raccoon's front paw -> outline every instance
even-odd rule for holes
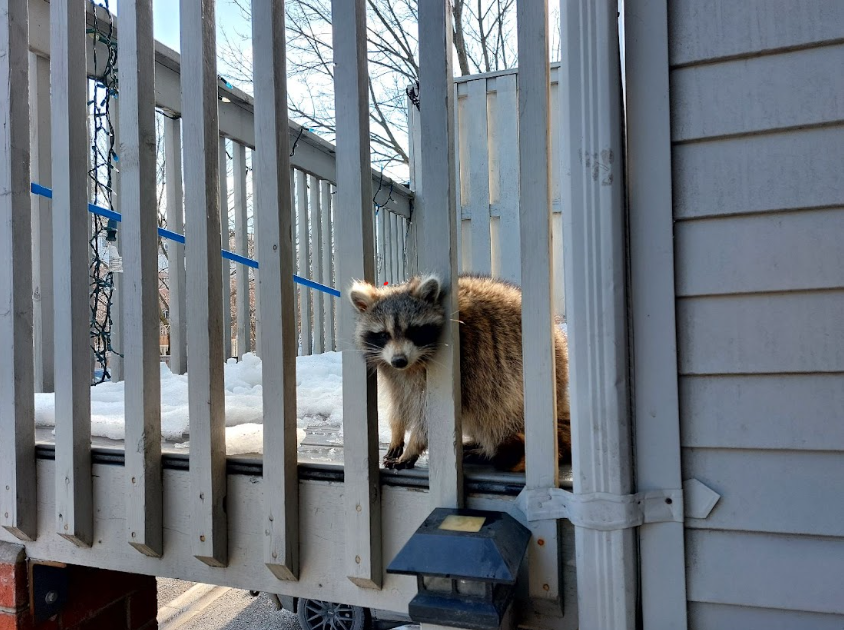
[[[385,464],[389,460],[398,460],[402,455],[404,451],[404,441],[395,446],[391,446],[384,457]]]
[[[411,456],[405,456],[393,462],[387,467],[397,470],[410,469],[414,468],[415,464],[418,459],[419,455],[415,455]]]
[[[385,468],[393,469],[401,457],[404,451],[404,444],[403,442],[396,446],[391,446],[383,458],[382,462]]]

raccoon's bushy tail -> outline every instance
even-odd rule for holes
[[[496,468],[513,472],[525,472],[525,433],[517,433],[506,440],[499,446],[493,461]],[[571,462],[571,443],[569,422],[561,419],[558,423],[558,436],[559,464],[566,464]]]

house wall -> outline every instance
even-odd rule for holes
[[[844,455],[844,219],[844,1],[828,0],[669,0],[669,41],[678,359],[684,478],[697,478],[722,496],[707,520],[686,520],[687,591],[690,629],[839,628],[844,624]]]

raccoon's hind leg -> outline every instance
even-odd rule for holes
[[[492,461],[495,467],[500,470],[504,470],[512,472],[525,472],[525,437],[523,433],[518,433],[509,437],[500,444]]]
[[[490,459],[482,445],[473,441],[463,443],[463,462],[466,463],[481,465],[490,463]]]

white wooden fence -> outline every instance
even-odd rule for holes
[[[257,251],[249,258],[248,243],[257,233],[254,211],[257,180],[250,172],[254,165],[254,99],[219,78],[219,173],[219,192],[222,262],[223,355],[241,357],[246,351],[260,352],[261,321],[257,288]],[[333,146],[291,122],[291,190],[297,253],[293,270],[299,279],[334,288],[334,199],[336,170]],[[179,54],[155,42],[155,106],[163,113],[166,225],[165,240],[168,253],[170,368],[180,374],[187,370],[186,289],[184,241],[171,238],[184,234],[182,133],[179,77],[181,64]],[[33,276],[36,391],[54,390],[52,201],[41,194],[33,196]],[[405,277],[407,222],[412,208],[408,189],[373,170],[373,209],[379,217],[377,236],[377,266],[380,282],[401,282]],[[52,188],[51,159],[49,43],[42,30],[33,29],[29,56],[32,162],[32,181],[48,190]],[[303,283],[296,283],[298,354],[319,353],[336,349],[336,296]],[[124,353],[120,302],[124,291],[117,275],[112,343],[118,353]],[[110,356],[112,380],[122,380],[122,361],[117,353]],[[50,9],[46,2],[31,2],[33,15],[40,24]],[[92,42],[87,42],[87,75],[94,77],[103,69],[93,67]],[[118,187],[123,169],[115,169],[114,206],[119,212]],[[115,130],[119,136],[118,100],[113,99],[111,112]],[[101,26],[107,23],[106,13],[100,8],[96,9]],[[257,328],[254,348],[251,337],[251,323]],[[104,56],[103,44],[99,44],[100,65]],[[93,13],[89,6],[87,20],[91,26]]]
[[[458,262],[460,271],[488,274],[521,284],[519,208],[520,160],[519,150],[518,69],[455,78],[454,88],[456,100],[454,143],[455,147],[457,188],[457,205],[460,222],[458,244]],[[550,66],[550,128],[552,220],[553,241],[558,245],[563,243],[561,193],[560,126],[559,62]],[[408,110],[411,146],[411,183],[414,188],[419,188],[421,129],[419,110],[409,101]],[[565,317],[564,262],[562,247],[553,247],[554,309],[557,315]]]
[[[412,266],[403,254],[410,215],[410,196],[394,183],[383,200],[384,180],[370,166],[365,0],[333,2],[337,149],[288,124],[284,3],[253,0],[254,101],[222,84],[215,71],[214,1],[180,0],[181,58],[153,42],[152,0],[124,0],[119,16],[121,90],[119,203],[124,257],[123,327],[126,444],[132,446],[104,461],[91,444],[85,76],[97,75],[86,52],[89,3],[0,0],[0,85],[7,86],[0,103],[0,225],[0,325],[0,422],[0,540],[25,540],[31,557],[404,611],[417,586],[413,578],[385,574],[384,567],[434,506],[504,510],[526,521],[512,495],[513,478],[494,492],[478,492],[463,472],[458,317],[445,328],[442,350],[427,372],[429,469],[408,475],[379,470],[376,380],[352,346],[353,309],[346,299],[338,302],[336,337],[328,302],[300,288],[298,307],[293,272],[329,281],[342,292],[353,279],[396,282],[412,267],[439,273],[446,283],[448,312],[456,313],[457,260],[462,241],[464,266],[520,277],[524,296],[524,368],[528,490],[559,488],[553,361],[551,357],[556,296],[553,222],[554,172],[547,4],[526,0],[518,2],[519,93],[509,74],[453,85],[450,3],[419,3],[420,80],[423,88],[415,166],[422,194],[413,213],[416,251]],[[223,365],[227,353],[221,244],[227,221],[221,136],[233,142],[236,242],[244,246],[245,149],[253,149],[258,287],[259,351],[263,361],[264,460],[239,473],[226,458]],[[593,459],[626,484],[625,470],[613,465],[624,402],[621,370],[626,346],[592,314],[609,304],[618,323],[619,258],[595,245],[621,232],[612,216],[583,228],[600,201],[618,202],[619,183],[607,188],[583,173],[575,192],[585,201],[574,225],[590,236],[579,251],[585,264],[573,276],[583,316],[578,320],[595,344],[575,346],[587,370],[572,390],[583,409],[582,432],[611,436],[607,447],[583,440],[578,459],[587,471]],[[190,461],[162,458],[157,305],[154,108],[171,115],[165,130],[172,231],[180,229],[183,192],[185,247],[172,250],[178,296],[171,300],[171,330],[178,336],[180,362],[189,349]],[[39,134],[34,141],[41,169],[49,151],[53,198],[48,211],[35,217],[41,235],[52,212],[54,364],[56,423],[54,457],[35,455],[30,169],[29,68],[28,51],[50,60],[50,106],[40,73],[33,80]],[[344,465],[310,477],[297,460],[296,368],[297,336],[304,352],[334,347],[343,349]],[[529,599],[520,603],[521,620],[531,627],[575,627],[571,612],[573,573],[571,527],[552,519],[534,521],[527,573]],[[463,120],[509,133],[507,150],[467,149],[455,140]],[[606,0],[582,20],[612,55],[614,8]],[[614,583],[584,582],[583,597],[597,606],[613,605]],[[609,144],[620,153],[617,119],[609,115],[596,127],[595,146]],[[506,115],[483,116],[492,83],[497,107],[530,122],[516,137]],[[616,539],[591,531],[595,569]],[[596,106],[571,117],[572,136],[590,128]],[[518,171],[521,184],[516,190],[508,181],[486,185],[492,163],[500,174]],[[519,207],[519,248],[499,236]],[[615,404],[609,417],[588,406],[593,390]],[[480,101],[480,123],[471,118],[471,98]],[[588,70],[597,76],[614,76],[611,65]],[[50,144],[42,123],[49,108]],[[466,144],[488,136],[466,132]],[[601,254],[615,264],[603,268]]]

